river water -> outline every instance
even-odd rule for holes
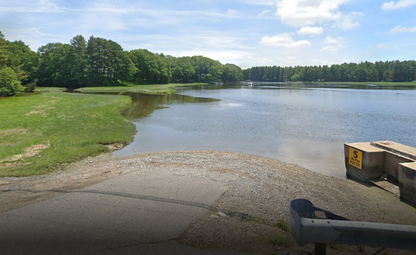
[[[334,87],[328,86],[322,87],[312,84],[269,84],[263,83],[252,86],[239,85],[229,86],[211,86],[179,88],[177,95],[167,96],[132,95],[134,102],[132,107],[122,113],[136,124],[137,132],[134,142],[122,149],[115,152],[113,156],[123,156],[143,153],[185,150],[215,150],[247,153],[276,159],[302,166],[313,171],[338,178],[345,178],[343,143],[389,140],[416,147],[416,90],[407,88],[384,89],[379,87],[365,86]]]

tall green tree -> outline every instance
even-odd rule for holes
[[[182,57],[178,58],[175,58],[175,61],[173,61],[173,67],[171,67],[172,73],[172,81],[176,83],[181,83],[179,82],[187,83],[196,82],[196,71],[192,61],[190,57]]]
[[[217,82],[221,81],[222,67],[221,63],[218,61],[202,56],[192,56],[190,59],[192,66],[194,67],[195,73],[194,81],[197,82]]]
[[[0,30],[0,66],[6,66],[8,61],[10,57],[10,53],[9,51],[10,47],[9,42],[5,39],[3,34],[2,34]]]
[[[129,76],[134,69],[132,65],[131,60],[119,44],[113,41],[102,38],[98,38],[91,36],[88,41],[86,50],[87,58],[88,86],[105,86],[115,84],[117,84],[119,79],[123,77]]]
[[[3,67],[1,68],[0,69],[0,96],[2,97],[9,96],[13,96],[18,94],[24,91],[24,88],[17,77],[15,72],[12,68],[8,67]]]
[[[107,73],[108,71],[107,69],[109,65],[109,52],[107,40],[102,38],[96,38],[93,36],[91,36],[88,41],[87,47],[88,63],[88,86],[99,86],[108,85]]]
[[[26,86],[26,91],[33,91],[36,85],[37,77],[37,73],[39,65],[40,59],[38,54],[30,49],[28,45],[27,45],[22,41],[16,41],[11,43],[11,46],[10,50],[13,54],[16,62],[17,62],[20,69],[22,71],[21,75],[21,79],[22,85]]]
[[[55,43],[50,43],[46,45],[39,48],[38,52],[41,57],[41,63],[39,67],[38,74],[39,81],[38,82],[40,86],[72,87],[72,83],[73,79],[72,74],[72,69],[73,65],[70,57],[71,47],[69,44]]]
[[[71,48],[69,53],[68,60],[71,65],[71,83],[73,87],[80,87],[86,85],[87,72],[86,74],[87,68],[87,42],[82,35],[76,35],[70,42]]]
[[[4,35],[0,32],[0,68],[4,67],[8,67],[13,70],[18,81],[23,84],[26,92],[30,92],[34,90],[36,86],[36,74],[39,63],[39,56],[34,52],[25,44],[21,41],[10,42],[5,39]]]
[[[243,72],[243,80],[249,80],[253,79],[251,77],[251,70],[249,69],[244,69]]]
[[[224,83],[234,83],[239,82],[243,80],[243,73],[241,69],[241,68],[236,65],[232,64],[225,64],[223,68],[223,72],[222,73],[221,78]]]
[[[133,81],[139,83],[161,84],[165,84],[170,82],[171,77],[171,73],[167,61],[163,55],[156,54],[144,49],[138,49],[130,51],[131,57],[137,71],[133,76]]]

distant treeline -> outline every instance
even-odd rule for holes
[[[242,71],[244,80],[248,80],[266,82],[306,81],[344,82],[407,82],[416,80],[416,61],[389,61],[383,62],[379,61],[374,63],[369,62],[353,63],[344,63],[339,65],[309,66],[283,67],[276,66],[270,67],[266,66],[250,68]]]
[[[55,43],[50,43],[39,48],[40,64],[38,72],[38,86],[45,86],[81,87],[90,86],[106,86],[129,82],[136,84],[155,84],[178,83],[205,82],[238,82],[242,80],[242,71],[240,67],[232,64],[223,65],[218,61],[203,56],[183,57],[176,57],[160,54],[156,54],[144,49],[138,49],[130,51],[124,51],[120,45],[114,41],[91,36],[87,42],[84,37],[79,35],[73,38],[69,44]]]
[[[416,80],[416,61],[398,61],[350,63],[328,66],[265,67],[254,67],[244,70],[233,64],[222,64],[218,61],[203,56],[179,57],[153,53],[144,49],[126,51],[116,42],[102,38],[91,36],[88,41],[84,37],[79,35],[70,40],[70,44],[58,43],[50,43],[39,48],[38,52],[34,52],[22,41],[9,42],[4,36],[0,30],[0,96],[11,96],[24,91],[29,92],[34,91],[36,86],[73,87],[103,86],[137,84],[193,83],[198,82],[238,82],[244,80],[271,82],[300,81],[311,81],[362,82],[371,81],[404,82]]]
[[[8,42],[0,30],[0,96],[14,95],[23,91],[33,91],[36,85],[41,86],[68,87],[106,86],[115,85],[138,84],[194,83],[199,82],[239,82],[244,78],[241,68],[233,64],[222,64],[218,61],[203,56],[183,57],[176,57],[153,53],[144,49],[139,49],[125,52],[119,44],[111,40],[91,36],[88,41],[82,36],[78,35],[71,39],[69,44],[59,43],[50,43],[39,48],[37,52],[33,52],[23,41]]]

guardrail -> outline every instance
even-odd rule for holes
[[[291,233],[299,246],[303,246],[309,243],[315,243],[315,255],[326,255],[326,244],[348,244],[372,246],[406,249],[416,250],[416,226],[376,223],[352,221],[328,211],[315,207],[309,200],[303,199],[291,200],[290,207],[290,217]],[[322,212],[325,218],[317,218],[315,212]]]

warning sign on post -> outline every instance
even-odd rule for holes
[[[351,148],[349,150],[349,164],[361,170],[362,168],[362,152],[358,150]]]

